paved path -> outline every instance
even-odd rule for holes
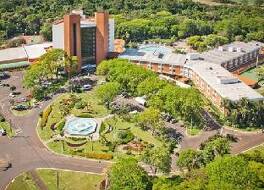
[[[6,138],[8,137],[0,137],[0,159],[7,159],[12,163],[12,167],[6,171],[0,171],[0,190],[5,189],[6,185],[15,177],[21,173],[27,171],[33,170],[37,168],[54,168],[65,169],[95,173],[102,173],[106,171],[106,168],[110,166],[110,162],[102,161],[100,162],[95,160],[81,159],[71,157],[63,156],[58,155],[53,153],[46,149],[42,142],[40,141],[36,132],[36,127],[38,116],[40,112],[50,101],[43,104],[40,109],[33,109],[31,113],[28,115],[21,117],[14,116],[9,109],[8,93],[9,95],[10,91],[5,87],[1,87],[0,100],[0,112],[5,116],[8,121],[11,121],[14,129],[22,129],[21,133],[11,139]],[[9,85],[11,83],[16,86],[18,91],[25,93],[25,90],[21,86],[20,82],[22,77],[21,73],[18,72],[8,80]]]
[[[230,134],[237,138],[237,142],[231,143],[231,153],[233,154],[237,154],[245,151],[251,148],[259,145],[264,143],[264,134],[260,132],[242,132],[227,128],[223,128],[222,133],[223,135]],[[181,150],[190,148],[194,149],[198,149],[201,143],[208,139],[209,137],[213,136],[219,132],[220,132],[220,129],[216,129],[208,131],[202,131],[202,133],[196,136],[190,136],[186,135],[186,129],[182,127],[178,126],[175,126],[176,131],[183,135],[182,139],[180,143],[181,147]]]

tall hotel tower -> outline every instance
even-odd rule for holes
[[[104,11],[100,12],[96,12],[94,18],[86,18],[82,11],[72,11],[71,14],[65,15],[63,19],[56,21],[53,25],[52,31],[53,35],[53,48],[57,48],[65,50],[70,56],[76,56],[78,59],[79,68],[95,65],[99,64],[102,60],[106,59],[108,53],[114,51],[114,20],[109,18],[109,14]]]

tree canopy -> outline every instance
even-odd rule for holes
[[[149,178],[146,172],[140,167],[135,159],[131,158],[121,158],[117,163],[113,164],[109,172],[110,190],[121,190],[119,189],[128,190],[146,190],[151,188],[151,186]]]

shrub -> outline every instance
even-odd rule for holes
[[[16,90],[16,87],[15,86],[11,86],[10,89],[12,91]]]
[[[48,107],[47,107],[43,110],[42,119],[42,126],[45,126],[49,116],[52,110],[52,108],[50,104]]]
[[[10,40],[9,40],[6,45],[7,48],[18,47],[22,45],[22,44],[26,44],[26,43],[25,39],[21,38],[15,38]]]
[[[56,124],[54,128],[57,130],[61,132],[63,129],[66,121],[67,120],[63,119],[61,120]]]
[[[88,113],[82,113],[74,115],[77,117],[84,118],[92,118],[92,115]]]
[[[0,122],[4,122],[5,120],[5,119],[1,114],[0,116]]]
[[[125,144],[133,140],[134,138],[134,137],[133,133],[129,130],[121,130],[123,131],[118,131],[117,135],[118,139],[118,143],[121,144]]]
[[[70,142],[66,141],[66,144],[71,147],[73,148],[80,147],[87,143],[86,139],[85,141],[81,141],[77,142],[79,141],[72,143],[74,142]]]
[[[86,102],[82,101],[80,101],[76,103],[74,107],[77,109],[83,109],[87,106]]]
[[[113,159],[113,155],[109,153],[101,153],[89,152],[85,154],[85,157],[90,158],[98,159],[109,160]]]
[[[104,133],[107,126],[107,124],[103,122],[100,127],[99,133],[101,134]]]

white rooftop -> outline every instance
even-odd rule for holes
[[[44,54],[46,53],[47,48],[52,47],[52,43],[51,42],[48,42],[40,44],[28,45],[24,46],[24,47],[26,51],[26,53],[29,59],[34,59],[38,58]]]
[[[177,54],[170,52],[159,52],[157,51],[153,52],[151,51],[147,52],[139,51],[134,49],[130,49],[119,56],[119,58],[127,59],[133,61],[143,61],[152,63],[163,64],[177,65],[181,65],[183,66],[186,60],[186,55],[184,54]]]
[[[30,45],[25,45],[21,47],[12,48],[4,49],[0,50],[0,63],[2,62],[4,63],[13,62],[30,59],[36,59],[46,53],[46,49],[50,47],[52,47],[53,44],[50,42],[45,42],[45,43]]]
[[[260,49],[264,44],[260,42],[252,41],[247,43],[245,42],[235,41],[235,42],[225,45],[219,47],[205,52],[201,54],[201,58],[202,58],[206,61],[215,63],[220,64],[225,63],[234,59],[242,56],[246,54]]]
[[[27,59],[27,55],[23,47],[15,47],[17,48],[12,48],[4,49],[0,50],[0,62],[6,62],[10,61],[17,60]]]
[[[248,86],[242,82],[228,71],[219,65],[201,60],[196,60],[190,61],[188,60],[186,65],[184,66],[190,68],[212,88],[221,96],[228,99],[232,101],[237,101],[241,99],[242,98],[246,98],[250,100],[260,100],[264,99],[264,97]]]

